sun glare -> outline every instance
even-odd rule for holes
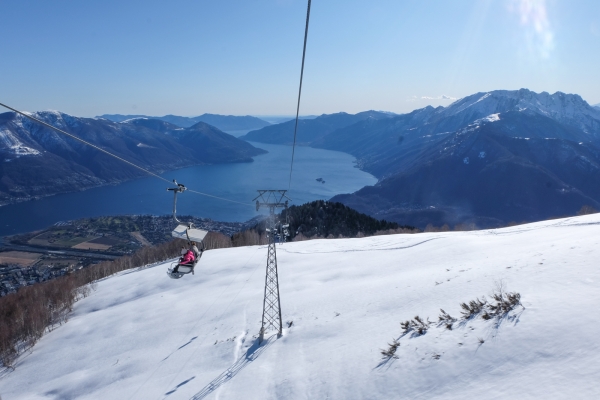
[[[525,29],[525,33],[529,49],[532,55],[539,56],[544,59],[549,59],[554,48],[554,36],[548,16],[546,0],[511,0],[509,10],[519,15],[521,24]]]

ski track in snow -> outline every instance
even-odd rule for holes
[[[291,251],[283,246],[279,247],[279,251],[283,251],[287,253],[294,254],[323,254],[342,253],[355,252],[378,251],[382,251],[399,250],[411,248],[425,243],[437,239],[435,238],[430,238],[416,243],[398,247],[384,247],[391,243],[381,243],[382,247],[375,246],[365,249],[358,249],[352,248],[350,243],[346,248],[343,247],[339,250],[335,250],[325,251],[321,250],[320,251],[321,247],[317,247],[311,251],[307,251],[303,252],[299,251]],[[323,247],[330,247],[325,244]]]
[[[600,366],[598,362],[600,325],[597,307],[600,302],[599,248],[600,213],[493,230],[394,235],[354,239],[329,239],[289,243],[277,247],[284,332],[281,338],[269,333],[261,345],[257,340],[262,310],[267,246],[259,246],[206,251],[195,275],[172,281],[165,272],[170,262],[127,271],[101,281],[93,294],[75,304],[70,321],[44,336],[32,350],[17,361],[15,370],[0,374],[0,395],[4,399],[328,399],[474,399],[600,399]],[[521,294],[522,305],[498,321],[476,318],[456,323],[451,331],[437,324],[440,307],[456,318],[460,317],[460,304],[491,293],[496,281]],[[399,323],[418,315],[433,322],[425,335],[403,334]],[[382,360],[380,353],[394,339],[399,340],[398,359]]]

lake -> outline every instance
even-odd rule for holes
[[[178,195],[177,208],[178,215],[192,215],[220,221],[247,221],[258,214],[252,201],[257,195],[257,189],[288,189],[291,154],[291,146],[251,143],[255,146],[268,150],[268,154],[257,156],[252,163],[225,164],[196,166],[167,172],[160,175],[170,180],[175,179],[193,190],[243,203],[239,204],[189,192]],[[58,222],[81,218],[110,215],[139,214],[164,215],[172,213],[173,193],[165,191],[169,185],[153,176],[119,184],[95,188],[84,191],[58,195],[37,200],[0,207],[0,236],[26,232],[45,228]],[[325,200],[342,193],[351,193],[365,186],[376,184],[377,178],[354,167],[354,157],[344,153],[296,146],[291,186],[288,195],[292,200],[291,205],[300,205],[310,201],[321,199]],[[325,183],[318,182],[320,177]]]

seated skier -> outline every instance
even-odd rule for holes
[[[178,270],[179,266],[184,265],[193,265],[195,258],[194,254],[192,250],[187,250],[183,256],[180,259],[178,264],[173,270],[174,273],[178,272]],[[183,249],[182,252],[183,254]]]

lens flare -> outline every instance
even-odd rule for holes
[[[511,0],[509,9],[519,15],[521,24],[525,27],[527,40],[530,50],[545,59],[549,58],[554,48],[554,37],[548,17],[546,0]]]

